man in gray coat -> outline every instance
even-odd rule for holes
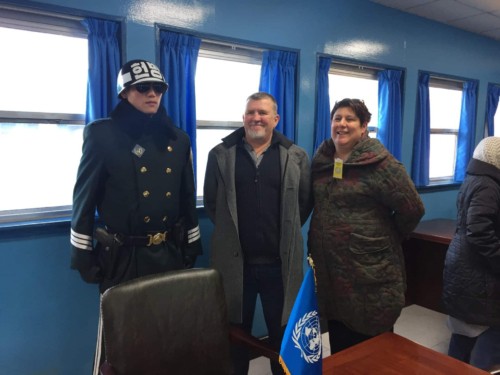
[[[221,143],[212,149],[209,154],[204,185],[204,204],[209,217],[215,225],[211,245],[211,266],[222,274],[230,321],[241,326],[246,332],[251,332],[257,297],[260,295],[270,343],[279,351],[284,329],[303,278],[303,240],[301,230],[311,211],[312,206],[309,159],[307,153],[275,129],[279,121],[276,101],[273,96],[259,91],[248,98],[243,119],[243,126],[224,138]],[[247,374],[249,365],[248,352],[242,348],[233,347],[233,359],[237,375]],[[278,364],[270,364],[274,375],[284,373]]]

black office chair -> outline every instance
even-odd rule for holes
[[[143,277],[119,285],[109,289],[102,296],[101,307],[106,361],[101,367],[101,375],[173,374],[178,375],[206,374],[223,375],[232,373],[232,366],[230,358],[230,340],[248,347],[273,360],[278,360],[278,353],[256,338],[229,324],[227,318],[227,310],[220,274],[212,269],[188,269]]]

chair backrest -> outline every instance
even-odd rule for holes
[[[488,371],[490,374],[495,375],[500,374],[500,364],[497,364],[490,367],[485,371]]]
[[[103,294],[101,305],[106,361],[118,375],[157,374],[215,374],[219,375],[231,373],[231,367],[229,343],[229,327],[224,293],[219,273],[212,269],[189,269],[148,276],[130,281],[109,289]]]

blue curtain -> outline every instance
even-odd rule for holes
[[[412,178],[416,186],[425,186],[429,184],[429,168],[430,146],[430,114],[429,91],[429,74],[425,73],[420,73],[419,77],[418,86],[417,101],[414,132],[414,138],[412,164]]]
[[[477,92],[477,81],[469,81],[463,83],[462,103],[457,145],[457,155],[455,167],[454,180],[457,182],[462,182],[465,176],[468,163],[473,154],[474,148],[476,114]]]
[[[196,114],[195,91],[195,74],[197,61],[201,40],[193,36],[162,30],[160,33],[160,64],[161,68],[169,87],[162,100],[167,109],[169,115],[177,126],[184,130],[190,137],[192,146],[194,171],[196,177],[196,155],[197,151],[196,142]]]
[[[121,65],[120,60],[120,51],[118,39],[119,26],[119,22],[89,18],[82,20],[82,24],[87,28],[88,34],[88,60],[89,58],[87,93],[87,103],[85,117],[86,124],[100,118],[107,117],[112,109],[116,106],[119,100],[117,96],[116,83],[119,70]]]
[[[386,70],[378,72],[378,107],[379,113],[377,137],[392,154],[399,160],[401,160],[402,126],[402,113],[401,80],[402,72],[398,70]]]
[[[259,91],[270,93],[275,97],[278,105],[278,112],[280,116],[280,121],[277,126],[277,129],[293,141],[295,140],[295,97],[296,69],[298,57],[297,53],[288,51],[264,51],[261,72]]]
[[[487,111],[486,115],[487,131],[488,136],[492,136],[496,134],[494,134],[494,117],[498,107],[499,98],[500,94],[500,86],[490,83],[488,84],[487,101]]]
[[[315,135],[314,152],[316,151],[320,144],[331,136],[330,106],[329,89],[329,81],[328,74],[331,64],[332,58],[326,57],[319,57],[318,64],[318,73],[317,80],[318,88],[316,106],[316,122]]]

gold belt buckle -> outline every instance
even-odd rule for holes
[[[149,243],[146,245],[149,246],[154,245],[158,245],[165,241],[166,241],[167,233],[168,232],[165,232],[161,233],[157,233],[153,235],[149,234],[148,233]]]

